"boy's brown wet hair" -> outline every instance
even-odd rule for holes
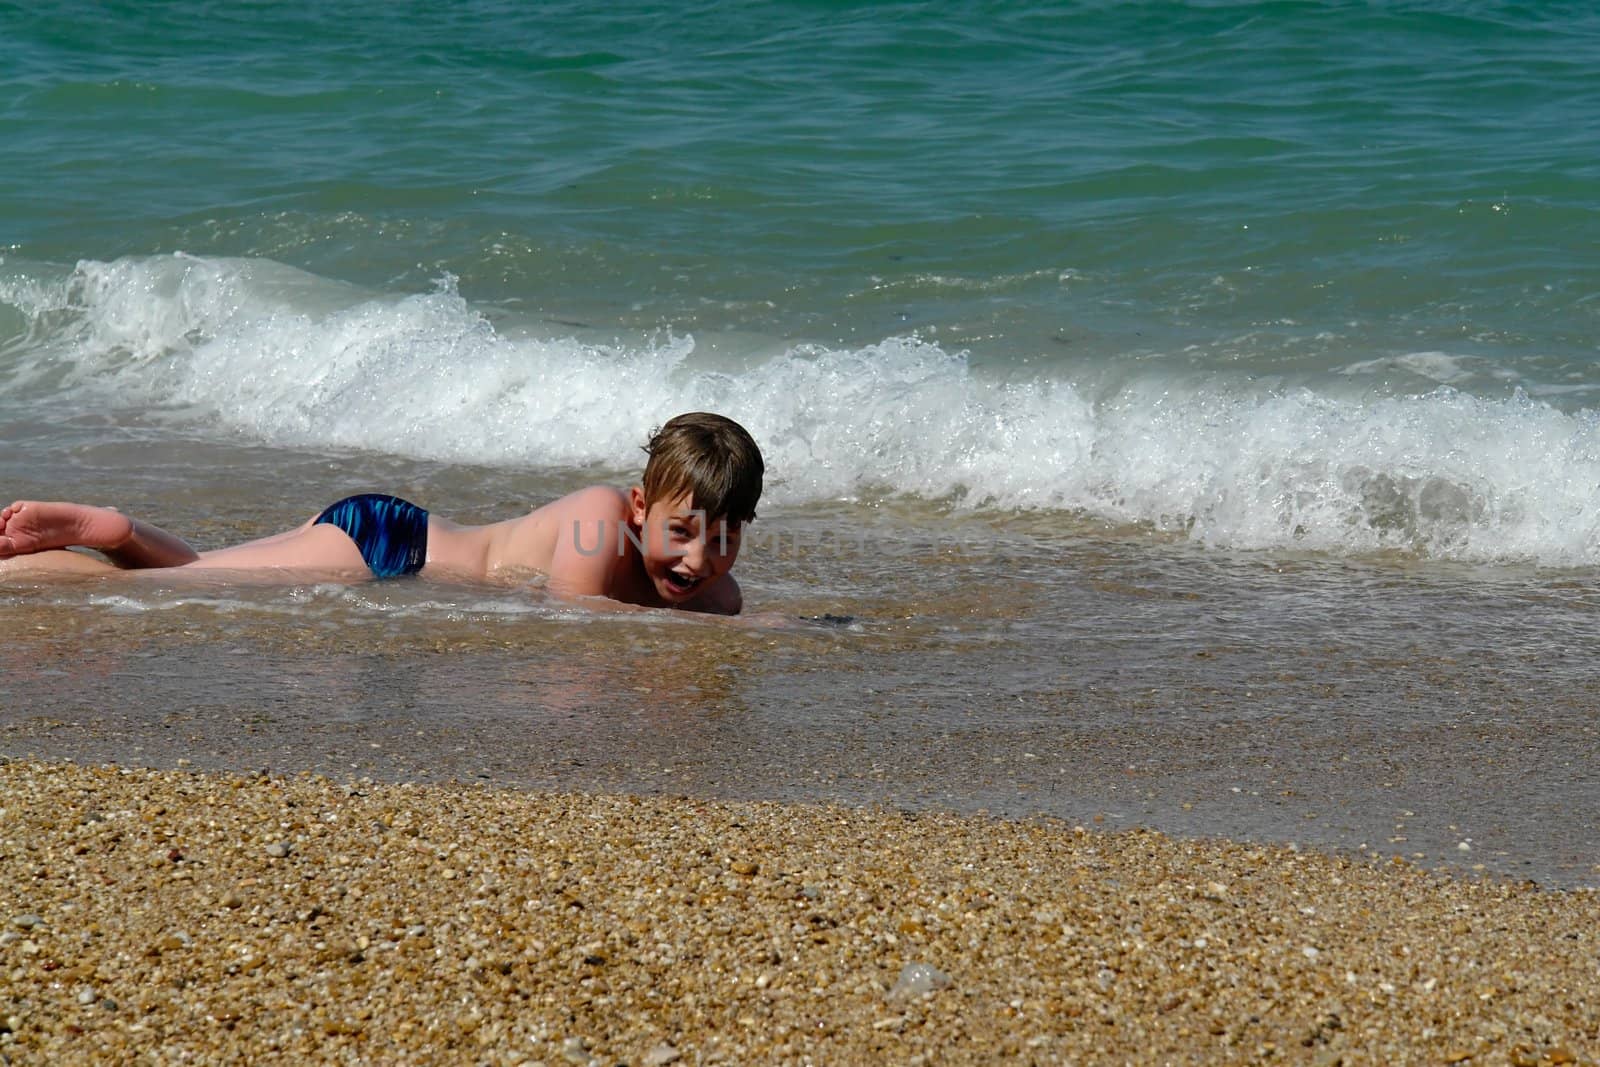
[[[696,412],[676,416],[656,431],[644,449],[650,456],[642,479],[646,506],[690,493],[692,507],[704,512],[708,520],[724,518],[732,524],[752,521],[762,490],[764,463],[758,447],[748,432],[735,421],[714,413]]]

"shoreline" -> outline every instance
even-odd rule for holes
[[[1049,821],[627,795],[532,793],[486,787],[400,785],[12,760],[0,770],[0,1050],[12,1063],[192,1056],[202,1062],[754,1063],[1216,1061],[1592,1062],[1600,1037],[1584,1006],[1600,999],[1595,962],[1600,896],[1521,883],[1453,878],[1403,865],[1219,840],[1179,840],[1145,829],[1111,833]],[[905,990],[919,963],[927,992]]]

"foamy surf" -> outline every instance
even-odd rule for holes
[[[444,278],[433,291],[406,295],[368,291],[266,260],[179,255],[82,262],[70,271],[11,263],[0,276],[0,295],[14,335],[0,340],[0,375],[10,402],[83,410],[112,408],[221,437],[245,436],[270,445],[349,448],[448,462],[632,472],[644,432],[679,410],[712,409],[735,413],[763,443],[772,476],[768,499],[781,506],[911,495],[957,508],[1063,510],[1148,526],[1222,548],[1414,553],[1439,558],[1587,566],[1600,561],[1600,442],[1593,410],[1563,411],[1522,391],[1485,398],[1441,384],[1428,392],[1384,395],[1369,380],[1372,367],[1394,364],[1446,383],[1459,379],[1462,361],[1440,351],[1384,356],[1349,365],[1345,387],[1282,381],[1267,389],[1224,367],[1178,374],[1155,366],[1110,387],[1061,371],[1005,379],[976,369],[964,354],[912,336],[849,349],[809,344],[706,345],[670,332],[605,339],[474,307]]]

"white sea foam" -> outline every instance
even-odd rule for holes
[[[709,409],[733,413],[761,440],[771,470],[769,500],[786,503],[907,493],[964,506],[1079,510],[1174,530],[1211,545],[1244,548],[1295,546],[1340,552],[1396,549],[1452,558],[1587,565],[1600,562],[1600,427],[1593,411],[1565,412],[1522,394],[1487,399],[1442,386],[1429,393],[1388,396],[1287,387],[1266,391],[1222,372],[1179,379],[1152,370],[1103,393],[1062,377],[999,381],[975,372],[963,355],[908,337],[849,350],[797,345],[730,362],[724,349],[708,360],[689,337],[626,338],[604,343],[496,324],[443,283],[435,292],[404,297],[360,291],[267,261],[173,256],[84,263],[47,286],[35,278],[0,289],[0,297],[34,323],[28,344],[7,349],[0,370],[7,393],[46,391],[59,401],[163,411],[190,424],[280,444],[341,446],[482,463],[636,469],[640,435],[678,410]],[[1462,364],[1445,353],[1426,353],[1400,361],[1410,371],[1449,382]]]
[[[158,614],[170,612],[209,611],[221,615],[281,615],[304,619],[316,614],[316,609],[339,612],[342,619],[352,609],[361,614],[389,617],[449,618],[484,623],[499,621],[513,622],[530,616],[557,617],[573,613],[569,607],[520,590],[500,597],[480,596],[457,600],[395,598],[388,587],[366,583],[324,583],[308,586],[275,587],[258,583],[248,596],[236,589],[211,593],[177,593],[168,588],[156,591],[89,595],[87,602],[116,614]],[[204,585],[217,582],[227,572],[205,571],[190,573],[185,580]]]

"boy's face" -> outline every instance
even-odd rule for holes
[[[742,524],[727,521],[724,517],[711,518],[693,508],[691,495],[687,493],[646,506],[642,488],[634,487],[629,495],[633,522],[640,530],[642,565],[658,595],[668,604],[683,603],[696,597],[730,570],[738,556]]]

